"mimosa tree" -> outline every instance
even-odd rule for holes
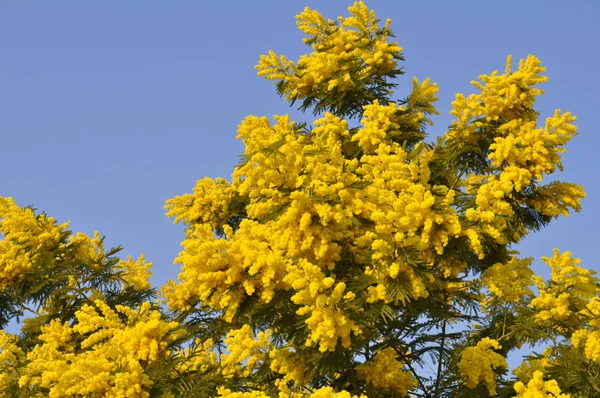
[[[247,116],[237,129],[246,151],[229,179],[200,179],[191,192],[167,201],[167,215],[186,225],[183,249],[175,261],[182,266],[178,279],[160,288],[166,306],[161,307],[148,281],[149,271],[144,259],[117,259],[117,250],[104,250],[101,238],[71,233],[50,217],[16,205],[10,197],[0,200],[0,295],[0,318],[4,322],[26,311],[35,315],[25,321],[22,336],[0,333],[0,396],[175,397],[458,397],[600,397],[600,300],[598,279],[568,252],[555,251],[542,258],[552,270],[548,281],[531,272],[532,259],[520,257],[514,246],[556,218],[579,210],[584,191],[580,185],[547,179],[562,167],[561,156],[568,141],[576,135],[575,116],[559,110],[543,121],[534,106],[547,76],[540,60],[531,55],[514,66],[509,56],[504,71],[479,76],[474,95],[457,94],[452,106],[453,122],[442,136],[429,142],[426,132],[436,114],[437,85],[428,78],[407,80],[402,69],[402,48],[394,41],[389,20],[382,24],[361,1],[349,8],[350,16],[332,21],[308,7],[296,17],[311,52],[294,61],[271,51],[257,63],[258,75],[274,82],[281,98],[316,116],[314,121],[293,121],[286,115],[267,117]],[[525,347],[533,349],[520,366],[510,373],[507,353]]]

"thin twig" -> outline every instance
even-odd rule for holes
[[[406,365],[417,381],[421,390],[423,391],[423,397],[429,398],[433,398],[425,386],[421,378],[411,364],[405,353],[400,350],[397,346],[393,345],[392,347],[400,357]],[[383,329],[378,329],[383,336],[387,335]]]
[[[434,395],[436,398],[439,394],[439,388],[441,379],[441,375],[443,364],[443,355],[445,347],[446,332],[447,320],[443,318],[442,327],[442,333],[439,352],[438,364],[435,384]]]

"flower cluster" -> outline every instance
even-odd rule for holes
[[[600,298],[596,296],[591,299],[587,304],[585,309],[581,310],[578,314],[583,322],[583,327],[573,332],[571,340],[574,347],[583,347],[586,359],[600,362]]]
[[[158,311],[152,310],[149,303],[145,303],[137,310],[123,306],[117,306],[114,310],[101,300],[96,300],[93,305],[84,305],[76,314],[76,323],[72,325],[55,320],[43,327],[39,339],[42,343],[34,347],[27,355],[28,362],[20,371],[19,385],[23,388],[33,389],[38,388],[46,389],[51,397],[89,396],[122,397],[149,397],[148,391],[153,382],[145,372],[146,366],[158,362],[165,354],[170,344],[182,334],[177,322],[165,322]]]
[[[220,226],[225,222],[229,207],[234,197],[234,192],[228,182],[222,178],[218,178],[214,180],[207,178],[197,181],[192,194],[185,194],[168,200],[165,207],[167,210],[167,216],[175,218],[175,222],[183,221],[186,225],[194,222],[200,222],[215,226]]]
[[[11,284],[22,280],[29,274],[41,269],[47,268],[54,259],[56,249],[63,243],[65,236],[65,230],[69,224],[58,224],[54,219],[43,214],[36,215],[32,209],[18,207],[12,197],[5,198],[0,196],[0,232],[4,238],[0,242],[0,292],[4,290]]]
[[[252,329],[249,325],[244,325],[242,328],[230,331],[227,335],[225,342],[228,353],[221,356],[221,365],[224,377],[244,376],[248,376],[268,358],[270,331],[259,332],[255,339]]]
[[[25,354],[22,349],[18,346],[18,336],[7,333],[3,331],[0,331],[0,397],[4,397],[4,391],[9,391],[19,378],[19,369],[25,359]]]
[[[358,396],[345,391],[336,392],[332,387],[322,387],[309,394],[301,394],[287,395],[284,397],[299,398],[368,398],[364,395]],[[222,387],[218,389],[219,397],[226,398],[270,398],[270,395],[260,391],[238,392],[233,392],[230,390]]]
[[[409,371],[403,371],[403,366],[400,362],[396,360],[396,353],[394,349],[390,347],[380,351],[369,361],[357,367],[358,376],[372,386],[384,388],[397,392],[401,396],[406,396],[409,391],[416,387],[416,381]]]
[[[312,99],[330,97],[332,93],[351,96],[366,86],[380,83],[386,77],[392,77],[401,73],[397,64],[402,58],[402,48],[395,42],[391,42],[390,20],[382,27],[378,26],[378,21],[373,11],[368,9],[361,0],[349,7],[350,17],[339,17],[337,21],[327,20],[318,12],[307,7],[296,17],[298,28],[308,36],[303,42],[312,46],[313,51],[309,54],[301,56],[297,63],[271,51],[266,55],[262,55],[256,67],[259,76],[264,76],[267,80],[276,80],[281,93],[287,100]]]
[[[531,272],[531,259],[519,259],[510,246],[559,216],[581,210],[582,186],[558,181],[542,184],[544,178],[562,168],[561,157],[568,142],[577,134],[574,115],[558,110],[540,124],[534,105],[547,78],[540,60],[530,55],[513,70],[510,56],[504,72],[480,76],[473,95],[457,94],[451,113],[455,119],[446,133],[433,142],[426,142],[426,127],[433,124],[438,87],[430,78],[409,80],[407,97],[395,99],[403,57],[388,20],[383,25],[360,0],[349,7],[350,16],[331,21],[308,7],[297,16],[297,25],[312,50],[294,61],[270,51],[257,64],[258,75],[274,81],[282,98],[320,116],[312,123],[296,123],[287,115],[245,117],[237,131],[245,149],[230,178],[203,178],[188,193],[166,200],[166,214],[185,225],[185,237],[175,263],[181,265],[180,275],[161,288],[169,313],[158,306],[145,257],[117,259],[118,248],[105,250],[101,235],[73,234],[51,217],[16,205],[13,199],[0,197],[0,325],[26,315],[20,336],[0,332],[0,396],[141,398],[160,395],[169,398],[191,394],[227,398],[344,398],[476,395],[510,395],[512,382],[505,377],[508,353],[527,344],[554,342],[542,354],[529,355],[515,372],[517,397],[569,398],[558,388],[578,396],[593,395],[599,384],[579,382],[599,377],[594,372],[600,360],[600,280],[567,251],[543,260],[552,268],[549,282]],[[431,352],[439,362],[436,379],[427,375],[422,366]]]
[[[554,249],[554,256],[541,258],[552,268],[550,283],[544,283],[540,277],[533,277],[539,291],[539,296],[532,300],[530,306],[536,310],[535,319],[544,324],[560,322],[577,315],[576,313],[585,309],[586,304],[590,301],[597,291],[598,278],[594,276],[595,272],[578,266],[582,260],[572,257],[570,252],[560,253],[558,249]]]
[[[152,274],[151,275],[150,269],[153,263],[145,263],[145,255],[141,255],[135,262],[130,256],[125,260],[120,261],[117,265],[116,269],[123,272],[122,276],[125,286],[131,286],[137,290],[143,290],[151,287],[149,280]]]
[[[537,128],[537,113],[532,110],[537,96],[544,92],[535,85],[547,81],[547,77],[542,75],[545,70],[539,59],[531,55],[519,63],[517,71],[511,71],[511,57],[507,61],[506,72],[500,75],[496,72],[480,76],[481,82],[472,82],[481,92],[467,96],[458,93],[451,112],[456,118],[446,136],[449,142],[459,142],[466,148],[479,148],[483,142],[493,141],[488,148],[488,159],[492,171],[487,174],[471,173],[465,181],[466,190],[475,197],[475,206],[468,209],[465,214],[468,220],[474,223],[474,227],[466,231],[474,249],[482,259],[484,255],[480,241],[482,235],[488,237],[501,244],[519,240],[524,231],[509,230],[509,221],[514,215],[514,205],[526,187],[542,181],[544,175],[553,173],[557,167],[562,170],[560,154],[565,152],[564,145],[577,134],[574,124],[575,117],[557,110],[553,116],[547,119],[544,127]],[[523,200],[544,216],[555,217],[561,214],[568,215],[570,208],[580,211],[580,201],[585,195],[581,186],[565,183],[555,182],[545,186],[535,187],[535,194]]]
[[[293,353],[290,347],[285,347],[281,348],[274,348],[269,352],[270,368],[274,372],[283,376],[274,382],[279,390],[282,397],[289,397],[302,396],[302,390],[307,385],[309,370],[309,366]]]
[[[376,283],[370,287],[372,292],[385,292],[386,278],[402,278],[412,285],[412,298],[427,297],[427,281],[416,275],[413,269],[396,256],[399,249],[418,249],[429,262],[435,254],[442,254],[445,246],[462,231],[459,216],[453,207],[455,190],[429,184],[428,154],[424,153],[419,159],[414,159],[386,133],[385,127],[376,127],[374,123],[388,125],[389,107],[373,104],[363,120],[364,127],[352,135],[345,121],[328,113],[315,122],[315,129],[305,134],[286,116],[276,117],[273,127],[266,118],[249,117],[239,126],[239,136],[246,145],[246,162],[235,169],[230,190],[247,199],[246,214],[235,230],[228,224],[222,225],[225,237],[215,237],[214,229],[220,227],[201,217],[189,225],[183,251],[176,261],[183,265],[178,284],[170,284],[164,293],[172,307],[184,310],[199,301],[217,310],[223,310],[227,319],[232,320],[244,299],[256,295],[264,303],[270,302],[277,291],[294,290],[292,301],[298,305],[297,315],[309,317],[305,320],[311,332],[306,345],[318,345],[322,351],[334,350],[338,343],[349,347],[351,334],[358,335],[362,332],[342,307],[356,295],[349,290],[345,278],[336,276],[336,265],[342,258],[342,248],[346,246],[357,262],[365,264],[365,275],[375,277]],[[347,159],[342,148],[354,141],[366,152],[360,159]],[[223,184],[203,182],[206,197],[221,197]],[[170,214],[183,214],[185,207],[172,207],[178,199],[167,204]],[[377,150],[369,154],[373,140],[365,137],[378,134]],[[370,302],[385,298],[385,294],[374,294]],[[208,186],[217,189],[216,193],[208,193]]]
[[[485,337],[474,347],[469,347],[464,350],[458,365],[460,374],[465,380],[467,387],[474,388],[481,384],[485,385],[489,391],[491,395],[495,395],[496,385],[496,371],[499,369],[504,369],[508,367],[507,361],[504,357],[492,350],[501,348],[500,344],[495,340]]]
[[[506,263],[497,263],[490,267],[483,273],[482,278],[484,284],[492,295],[492,297],[496,298],[504,302],[515,303],[524,297],[532,294],[530,287],[532,284],[533,271],[529,268],[532,262],[532,258],[522,259],[513,257]]]
[[[561,394],[561,390],[555,380],[543,381],[543,373],[539,371],[535,371],[531,380],[526,385],[520,381],[514,384],[514,388],[517,393],[516,398],[527,398],[531,397],[548,398],[570,398],[570,394]]]

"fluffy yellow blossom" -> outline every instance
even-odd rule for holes
[[[522,298],[531,293],[531,289],[529,288],[532,284],[531,277],[534,275],[530,268],[532,262],[532,258],[522,259],[512,257],[506,264],[498,263],[489,268],[483,273],[482,278],[484,284],[493,296],[503,301],[516,303]]]
[[[539,311],[539,312],[534,315],[536,319],[543,321],[563,321],[573,314],[572,313],[569,308],[570,304],[570,294],[565,292],[557,295],[547,291],[541,290],[539,296],[532,300],[531,306]]]
[[[474,388],[483,383],[487,388],[492,396],[495,394],[496,386],[496,370],[509,367],[505,358],[492,350],[501,348],[500,344],[495,340],[485,337],[474,347],[469,347],[464,350],[458,365],[460,374],[465,380],[467,387]]]
[[[537,194],[535,199],[531,199],[527,201],[536,211],[544,215],[554,217],[561,215],[568,216],[570,208],[578,212],[581,210],[580,200],[586,196],[583,187],[579,185],[555,181],[554,182],[537,188],[536,192]]]
[[[297,395],[292,395],[293,398],[368,398],[364,395],[353,395],[346,391],[336,392],[332,387],[322,387],[308,394]],[[219,397],[226,398],[270,398],[270,395],[260,391],[236,392],[232,392],[232,391],[221,386],[217,391]]]
[[[0,398],[5,396],[3,392],[10,390],[11,386],[16,384],[19,378],[19,369],[25,359],[25,354],[17,344],[18,342],[18,336],[7,333],[3,331],[0,331]]]
[[[584,329],[579,329],[572,333],[571,339],[573,346],[577,348],[583,346],[585,357],[589,360],[600,362],[600,331],[596,330],[592,331]]]
[[[150,280],[151,275],[150,269],[153,263],[145,263],[145,255],[141,255],[135,262],[132,257],[129,257],[125,260],[120,261],[117,265],[116,268],[123,271],[122,278],[126,285],[131,286],[137,290],[147,289],[151,287]]]
[[[589,325],[593,328],[600,328],[600,297],[595,296],[586,304],[586,308],[584,310],[580,311],[580,315],[584,316],[588,319]]]
[[[583,311],[597,291],[598,278],[594,276],[595,272],[578,266],[582,261],[577,258],[572,258],[570,252],[561,253],[555,248],[553,257],[541,257],[551,268],[551,278],[548,284],[542,282],[540,278],[533,278],[539,289],[539,296],[533,299],[529,305],[538,312],[533,316],[541,322],[563,321],[576,315],[573,310]]]
[[[489,156],[494,166],[500,166],[506,163],[510,166],[522,168],[528,172],[532,179],[541,181],[544,174],[553,173],[557,167],[562,170],[560,155],[566,151],[563,146],[573,137],[577,134],[576,127],[571,123],[577,119],[568,112],[561,115],[560,110],[556,110],[555,115],[547,119],[545,128],[536,128],[535,121],[524,123],[519,119],[504,123],[499,129],[501,136],[495,138],[495,142],[489,147],[492,152]]]
[[[229,206],[234,197],[234,192],[231,188],[230,183],[220,177],[214,180],[209,178],[205,178],[197,182],[192,194],[186,194],[167,200],[165,207],[167,211],[167,216],[174,217],[174,222],[176,223],[181,221],[185,224],[196,223],[206,223],[214,227],[220,227],[226,220],[225,218],[228,213]]]
[[[150,309],[150,303],[145,303],[137,310],[122,306],[113,309],[101,300],[96,300],[94,306],[85,305],[76,314],[77,321],[73,326],[56,320],[42,327],[42,334],[38,337],[43,343],[36,346],[27,355],[28,363],[21,371],[20,386],[27,388],[41,387],[48,390],[50,397],[66,397],[83,395],[113,397],[149,397],[148,391],[153,383],[145,372],[146,365],[153,363],[157,363],[165,353],[170,343],[182,335],[176,322],[169,323],[163,320],[159,312]]]
[[[311,394],[307,397],[314,398],[368,398],[364,395],[359,395],[361,396],[353,395],[347,391],[343,391],[335,392],[334,388],[328,387],[322,387],[316,390]]]
[[[545,70],[538,58],[531,55],[520,61],[517,71],[512,71],[510,56],[504,74],[500,74],[496,71],[489,75],[480,75],[480,82],[472,82],[480,92],[467,96],[458,93],[451,112],[455,119],[445,138],[447,146],[459,145],[466,151],[478,152],[483,140],[494,140],[489,147],[488,161],[493,170],[487,175],[474,173],[466,176],[464,183],[467,192],[475,196],[476,207],[466,208],[465,217],[474,224],[465,235],[470,240],[473,251],[481,258],[485,256],[481,243],[482,239],[489,238],[500,244],[519,241],[528,231],[516,227],[510,220],[515,216],[514,207],[517,200],[524,201],[543,215],[549,216],[568,215],[569,209],[580,210],[580,201],[585,195],[582,187],[572,184],[554,182],[544,186],[533,186],[532,183],[540,183],[544,176],[562,168],[560,155],[565,152],[564,145],[577,134],[573,116],[568,112],[557,110],[553,116],[547,119],[544,127],[537,127],[537,115],[532,110],[537,96],[543,93],[536,85],[547,81],[547,77],[542,75]],[[536,193],[524,200],[521,193],[528,187]]]
[[[549,79],[541,74],[547,69],[541,65],[541,60],[530,54],[526,59],[520,60],[518,68],[514,73],[511,69],[512,58],[508,56],[505,74],[500,74],[496,71],[489,75],[479,75],[480,82],[471,82],[481,92],[466,97],[462,94],[457,94],[456,99],[452,104],[454,109],[450,112],[456,118],[449,136],[453,137],[459,135],[467,141],[474,138],[478,127],[482,127],[483,121],[499,121],[503,122],[522,118],[522,122],[529,122],[536,116],[530,112],[537,96],[544,92],[535,86]]]
[[[570,394],[561,394],[561,390],[555,380],[543,381],[543,373],[540,371],[535,371],[531,380],[525,385],[523,382],[519,381],[515,383],[514,388],[517,394],[515,398],[570,398]]]
[[[270,398],[270,396],[264,393],[259,391],[241,392],[233,392],[230,390],[223,387],[219,387],[217,391],[219,397],[228,398]]]
[[[280,396],[294,396],[294,394],[302,394],[303,387],[308,380],[309,371],[309,366],[288,347],[279,348],[272,349],[269,353],[270,365],[270,369],[274,372],[284,376],[275,382],[280,392]],[[294,384],[290,387],[290,383]]]
[[[529,382],[533,378],[535,371],[545,372],[546,368],[550,367],[550,362],[548,358],[544,357],[540,359],[527,359],[522,362],[521,365],[511,371],[517,378],[520,382],[525,383]]]
[[[58,224],[54,219],[43,214],[36,215],[32,209],[18,207],[13,198],[0,197],[0,232],[2,236],[0,243],[0,291],[4,290],[12,283],[16,283],[32,272],[49,267],[55,256],[54,251],[58,249],[64,240],[68,223]]]
[[[385,106],[381,105],[376,100],[373,104],[365,106],[363,116],[362,123],[364,127],[355,134],[352,138],[353,141],[357,141],[359,145],[365,153],[372,153],[378,148],[380,143],[387,141],[389,136],[393,135],[399,131],[400,127],[396,115],[405,108],[399,107],[393,102]]]
[[[171,307],[184,309],[198,301],[218,310],[224,310],[227,319],[231,319],[247,296],[258,296],[262,302],[269,302],[278,290],[295,290],[293,300],[299,307],[299,314],[306,315],[311,335],[306,344],[318,344],[321,350],[335,349],[338,339],[345,346],[350,345],[350,334],[359,334],[360,330],[342,309],[341,302],[352,300],[354,293],[346,291],[344,280],[337,281],[329,276],[340,258],[341,242],[346,242],[357,256],[363,256],[366,248],[376,262],[377,277],[382,281],[388,276],[408,279],[413,288],[412,297],[427,297],[426,284],[406,265],[394,260],[393,247],[413,247],[424,251],[427,256],[442,252],[450,239],[460,233],[461,225],[453,205],[454,191],[425,186],[430,174],[426,162],[408,162],[407,153],[396,143],[381,144],[373,155],[365,156],[360,161],[346,159],[341,151],[349,138],[347,122],[328,113],[317,121],[311,134],[298,134],[296,126],[287,116],[277,117],[273,127],[266,118],[249,117],[239,126],[239,136],[245,143],[247,161],[235,170],[231,188],[249,200],[246,209],[248,218],[241,221],[235,231],[224,225],[225,238],[215,237],[213,230],[217,225],[200,220],[190,225],[181,255],[176,261],[183,265],[179,284],[171,284],[164,290]],[[367,231],[357,220],[359,216],[375,224]],[[431,93],[429,86],[423,83],[422,89]]]
[[[542,257],[542,259],[547,265],[551,267],[551,281],[556,283],[562,285],[565,290],[568,289],[572,294],[582,298],[591,298],[595,295],[597,291],[596,287],[599,280],[595,275],[595,271],[578,266],[582,260],[578,258],[572,258],[572,253],[568,251],[561,254],[557,248],[553,248],[553,257]]]
[[[359,378],[364,380],[375,387],[379,387],[389,389],[395,391],[401,396],[406,396],[409,391],[416,387],[417,383],[410,372],[403,370],[403,366],[400,362],[396,360],[396,354],[394,349],[390,347],[380,351],[370,360],[365,363],[358,366],[357,370]]]
[[[397,63],[401,58],[402,48],[395,42],[390,42],[391,33],[388,20],[384,27],[380,27],[373,11],[369,9],[360,1],[349,7],[350,17],[339,17],[337,22],[325,19],[320,13],[307,7],[297,18],[298,28],[309,37],[305,38],[304,42],[312,46],[313,51],[309,54],[301,56],[297,63],[271,51],[266,55],[262,55],[256,67],[259,76],[263,76],[269,80],[275,80],[288,101],[307,98],[314,99],[332,92],[344,93],[359,89],[372,81],[376,82],[384,76],[399,74]]]
[[[289,267],[289,274],[284,278],[298,292],[291,298],[294,303],[303,306],[296,311],[298,315],[310,315],[305,321],[311,331],[310,338],[306,341],[306,345],[310,346],[318,342],[320,351],[335,350],[339,339],[344,347],[349,347],[351,333],[357,335],[362,332],[354,321],[348,318],[337,305],[343,300],[352,300],[355,296],[350,292],[346,292],[346,286],[344,282],[340,282],[334,285],[335,280],[329,277],[325,277],[320,268],[306,261],[302,261],[298,266]]]
[[[249,325],[244,325],[242,328],[230,331],[225,340],[225,344],[227,347],[227,354],[222,355],[221,364],[224,377],[244,376],[248,376],[268,358],[270,330],[259,332],[255,339],[254,334]]]
[[[585,357],[589,360],[600,362],[600,300],[597,296],[592,298],[583,310],[579,311],[578,315],[583,322],[582,328],[573,332],[571,336],[571,341],[574,347],[579,347],[583,346]]]

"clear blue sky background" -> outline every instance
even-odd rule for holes
[[[313,120],[311,115],[300,115],[278,98],[272,84],[256,76],[254,67],[260,54],[272,49],[294,58],[306,51],[293,17],[307,4],[331,18],[345,13],[351,1],[165,1],[125,2],[113,0],[90,2],[66,1],[0,3],[0,196],[13,196],[19,205],[32,204],[61,221],[70,220],[72,230],[106,235],[108,246],[124,245],[124,254],[144,254],[154,263],[153,280],[157,285],[178,274],[178,266],[171,264],[180,249],[182,230],[163,215],[164,200],[191,190],[197,178],[229,176],[243,147],[235,140],[237,124],[247,115],[293,114],[297,120]],[[600,1],[580,1],[381,1],[367,1],[381,19],[392,18],[392,27],[405,54],[407,75],[400,81],[399,98],[408,92],[411,76],[430,77],[440,84],[439,116],[432,134],[440,134],[451,120],[448,111],[456,92],[471,92],[470,80],[496,69],[504,70],[505,56],[524,57],[531,52],[542,59],[552,80],[543,87],[547,92],[538,103],[543,117],[550,116],[556,107],[577,114],[580,134],[569,145],[560,179],[585,185],[588,193],[583,212],[555,222],[544,231],[528,237],[520,248],[525,256],[536,256],[536,271],[546,271],[538,258],[558,247],[582,258],[585,266],[599,270],[595,253],[599,240],[600,205],[598,109],[600,55],[597,50],[600,39]]]

